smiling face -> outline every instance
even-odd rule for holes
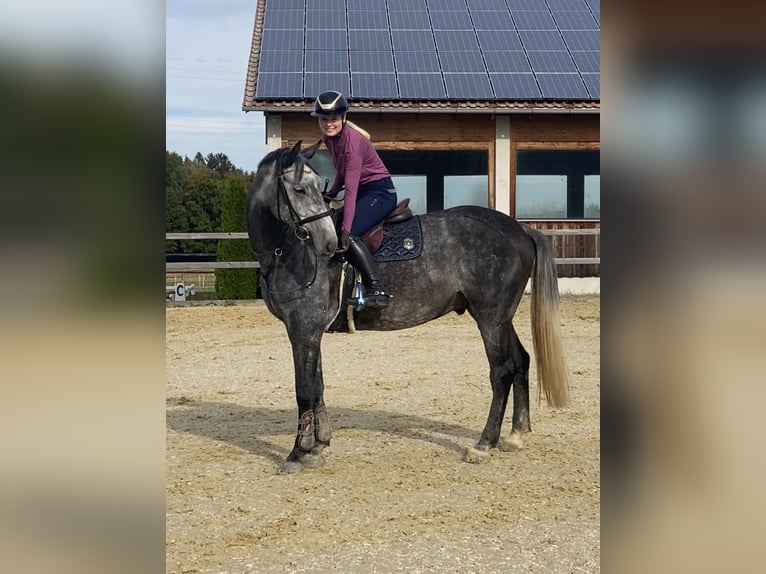
[[[344,115],[337,115],[335,116],[319,116],[318,121],[319,127],[322,134],[328,137],[333,137],[338,135],[341,131],[343,127]]]

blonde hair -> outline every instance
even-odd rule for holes
[[[346,120],[346,125],[347,125],[365,137],[366,139],[371,140],[371,137],[369,133],[365,130],[354,123],[350,121]]]

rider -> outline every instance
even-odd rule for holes
[[[384,218],[396,207],[397,194],[389,173],[369,139],[368,134],[346,119],[348,104],[346,98],[338,91],[324,91],[316,98],[314,110],[310,115],[317,117],[323,141],[330,153],[336,172],[334,183],[327,195],[334,197],[345,187],[343,216],[339,244],[339,251],[345,251],[348,259],[362,275],[365,291],[364,296],[366,305],[380,307],[388,305],[389,296],[377,275],[373,258],[360,236]]]

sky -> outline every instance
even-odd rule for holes
[[[166,149],[191,158],[198,153],[224,153],[236,167],[254,172],[259,161],[266,153],[264,115],[260,112],[242,112],[242,104],[255,15],[256,0],[167,0],[165,25],[166,39]]]

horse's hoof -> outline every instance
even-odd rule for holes
[[[301,461],[292,461],[286,460],[281,463],[280,468],[280,474],[291,474],[299,471],[303,469],[304,465]]]
[[[304,456],[302,460],[303,465],[308,468],[314,468],[322,466],[325,462],[325,458],[320,454],[315,454],[309,453]]]
[[[513,432],[506,438],[502,438],[498,446],[500,450],[505,452],[522,450],[524,448],[524,444],[519,433]]]
[[[467,449],[464,455],[463,460],[470,463],[478,464],[486,462],[490,457],[488,450],[481,450],[474,447]]]

